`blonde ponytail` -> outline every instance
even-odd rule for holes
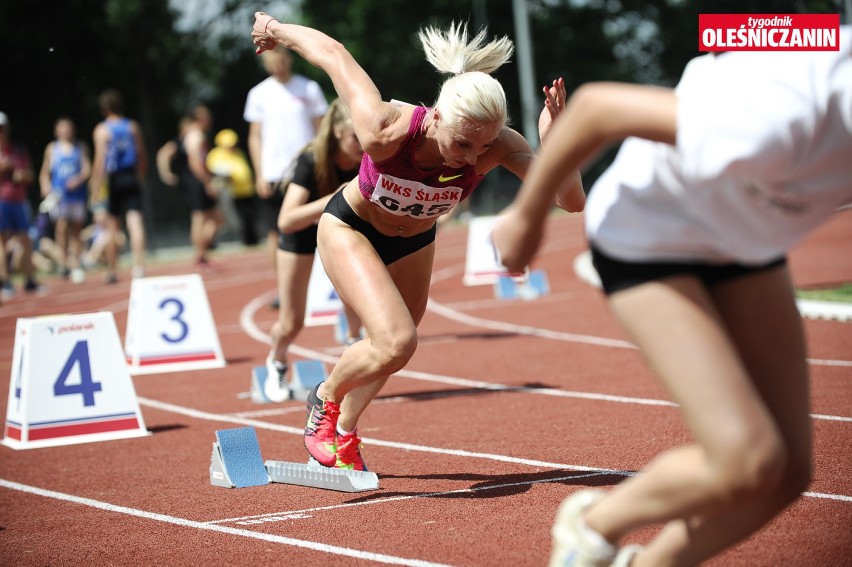
[[[508,122],[508,109],[504,91],[498,81],[489,75],[510,59],[514,49],[512,41],[505,36],[485,44],[487,33],[484,29],[470,40],[466,24],[453,23],[446,32],[430,27],[422,29],[418,34],[427,59],[438,71],[455,75],[443,83],[438,99],[434,105],[442,117],[451,125],[463,118],[479,123],[499,123],[501,127]]]
[[[487,36],[486,29],[482,30],[470,41],[466,24],[453,23],[446,33],[432,27],[422,29],[418,34],[428,60],[438,71],[455,75],[476,71],[488,74],[492,73],[509,60],[514,50],[513,42],[505,36],[483,45]]]

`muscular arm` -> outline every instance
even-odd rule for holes
[[[176,185],[178,181],[176,176],[171,169],[171,161],[177,152],[178,148],[177,143],[173,141],[168,141],[157,152],[155,161],[158,174],[162,181],[167,185],[172,186]]]
[[[283,203],[279,213],[277,224],[279,229],[283,233],[291,233],[299,231],[317,223],[325,208],[334,193],[308,203],[309,193],[307,188],[291,182],[287,188]]]
[[[261,198],[267,198],[271,195],[269,185],[264,178],[262,168],[262,124],[259,122],[249,122],[248,146],[250,159],[255,175],[255,179],[256,191]]]
[[[94,159],[92,167],[92,174],[90,178],[90,190],[92,195],[99,195],[104,181],[105,171],[106,150],[109,139],[109,131],[102,123],[95,127],[93,134],[94,146]]]
[[[307,27],[270,21],[270,16],[257,12],[252,37],[261,42],[258,52],[271,48],[277,43],[297,53],[313,65],[320,68],[329,75],[339,96],[343,101],[350,113],[355,131],[365,151],[376,161],[381,161],[393,155],[399,147],[393,143],[399,134],[393,126],[403,116],[399,109],[382,101],[381,94],[369,76],[342,44],[320,31]],[[265,34],[270,40],[262,39]]]

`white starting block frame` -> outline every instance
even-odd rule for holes
[[[148,436],[135,391],[124,357],[112,312],[89,313],[17,319],[3,444],[14,449],[27,449]]]
[[[271,482],[346,492],[361,492],[377,490],[379,486],[377,474],[370,472],[324,467],[312,459],[306,464],[270,460],[262,461],[258,440],[253,427],[240,428],[216,431],[217,441],[213,443],[213,449],[209,471],[211,485],[227,488],[238,488],[267,485]]]
[[[301,360],[291,363],[289,370],[289,383],[287,389],[281,389],[274,382],[269,380],[269,371],[267,366],[255,366],[252,371],[250,392],[252,401],[259,404],[278,403],[288,400],[297,400],[306,401],[309,394],[317,385],[326,380],[328,375],[324,363],[318,360]]]
[[[533,300],[550,293],[549,281],[546,274],[543,270],[534,270],[520,277],[504,276],[500,276],[494,285],[495,295],[498,299],[502,299],[506,300],[515,299]]]
[[[133,375],[225,367],[225,361],[203,281],[199,273],[186,275],[138,278],[132,280],[125,339],[125,351],[128,365]]]

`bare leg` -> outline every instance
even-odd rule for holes
[[[68,244],[66,258],[66,267],[73,269],[81,267],[81,258],[83,247],[80,234],[81,234],[82,224],[76,221],[72,221],[68,223]]]
[[[60,217],[56,222],[55,227],[55,238],[56,244],[61,254],[61,261],[58,267],[61,273],[65,274],[65,270],[70,268],[69,257],[69,240],[70,224],[68,220]]]
[[[367,338],[348,347],[319,392],[327,399],[341,403],[340,427],[349,431],[354,430],[359,417],[390,375],[404,367],[413,355],[417,345],[417,326],[425,311],[434,251],[434,243],[396,262],[391,267],[385,267],[365,237],[331,215],[323,214],[319,227],[319,252],[328,275],[345,305],[349,305],[362,320],[367,332]],[[339,257],[346,258],[346,262],[335,262]]]
[[[110,277],[114,277],[117,273],[117,265],[119,250],[119,235],[120,225],[118,219],[110,214],[105,214],[103,219],[104,235],[104,255],[107,267],[107,272]]]
[[[609,300],[613,311],[636,342],[680,408],[696,441],[693,445],[668,451],[656,459],[637,476],[621,484],[585,514],[587,524],[613,542],[636,528],[659,522],[670,522],[656,540],[634,560],[633,565],[694,565],[754,532],[794,499],[808,483],[810,471],[810,431],[806,363],[803,334],[785,268],[780,268],[726,282],[710,294],[695,278],[683,277],[643,285],[614,294]]]
[[[144,268],[145,262],[146,237],[142,214],[139,210],[128,210],[126,216],[127,227],[130,240],[133,268]]]
[[[277,273],[278,293],[280,302],[277,321],[273,324],[271,332],[271,352],[273,359],[282,362],[287,362],[287,350],[304,326],[308,285],[314,258],[314,254],[297,254],[278,249],[277,254]]]

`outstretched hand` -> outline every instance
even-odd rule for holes
[[[567,92],[565,86],[564,78],[561,77],[553,81],[552,86],[547,86],[543,87],[543,92],[545,96],[545,104],[540,114],[538,126],[539,130],[540,138],[542,142],[553,123],[559,115],[565,108],[567,96]]]
[[[273,49],[278,43],[268,35],[268,27],[271,22],[277,22],[276,19],[263,12],[255,12],[255,20],[251,34],[252,40],[256,47],[256,54],[260,54],[265,51]]]

